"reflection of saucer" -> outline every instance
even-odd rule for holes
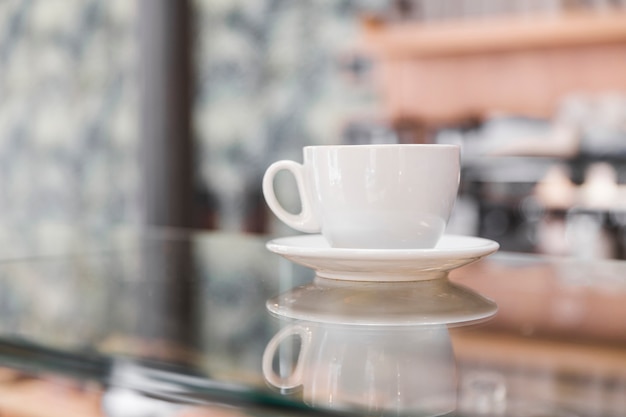
[[[355,325],[416,325],[465,324],[485,319],[495,314],[497,310],[496,304],[467,288],[451,282],[446,278],[406,282],[362,282],[328,279],[316,277],[312,283],[295,288],[267,301],[266,306],[273,315],[316,322]]]
[[[294,262],[315,270],[318,277],[340,280],[387,282],[394,281],[414,281],[445,277],[449,271],[475,261],[496,251],[499,247],[498,243],[487,239],[467,236],[444,235],[434,249],[408,249],[392,250],[331,248],[321,235],[303,235],[276,239],[267,243],[267,249]]]

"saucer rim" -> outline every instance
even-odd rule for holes
[[[304,240],[319,239],[324,241],[324,237],[320,234],[301,234],[297,235],[274,238],[266,242],[266,248],[272,252],[280,255],[303,256],[323,256],[329,259],[345,259],[354,257],[359,258],[366,257],[370,259],[412,259],[424,257],[448,257],[453,254],[455,256],[472,256],[477,255],[486,256],[499,250],[500,246],[498,242],[486,238],[467,235],[449,234],[442,236],[440,243],[444,239],[463,239],[476,243],[472,246],[451,248],[404,249],[343,248],[336,248],[328,246],[298,246],[288,243],[295,240]]]

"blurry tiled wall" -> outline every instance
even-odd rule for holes
[[[371,83],[355,82],[346,69],[356,46],[360,12],[379,10],[388,2],[381,0],[356,1],[352,0],[323,1],[315,0],[195,0],[197,35],[196,54],[197,88],[195,99],[194,127],[200,146],[200,177],[206,189],[212,192],[218,213],[217,226],[222,229],[240,229],[249,209],[260,201],[260,182],[264,171],[272,161],[287,158],[301,160],[301,147],[307,145],[340,143],[342,129],[347,120],[376,106],[377,102]],[[288,204],[298,204],[288,199],[296,193],[284,192],[282,198]]]
[[[6,0],[0,2],[0,240],[8,230],[47,229],[62,231],[69,227],[86,229],[96,233],[115,225],[136,221],[138,214],[138,167],[135,159],[138,141],[137,128],[137,85],[134,66],[136,42],[134,22],[135,18],[135,2],[127,0]]]
[[[6,0],[0,2],[0,242],[6,230],[32,228],[59,231],[79,227],[95,233],[139,220],[138,107],[136,0]],[[375,94],[369,83],[355,82],[351,68],[360,11],[381,9],[386,0],[291,1],[285,0],[194,0],[196,89],[194,97],[194,129],[198,146],[198,170],[201,192],[209,195],[217,229],[242,230],[251,206],[263,204],[260,195],[260,177],[270,163],[281,158],[300,159],[303,145],[341,142],[341,130],[348,119],[377,105]]]

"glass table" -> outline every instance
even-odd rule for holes
[[[268,236],[159,230],[123,231],[98,236],[70,234],[13,239],[0,256],[0,414],[12,416],[139,416],[177,416],[432,415],[437,408],[388,408],[358,400],[336,408],[331,400],[321,405],[307,401],[307,388],[300,386],[278,389],[269,384],[261,369],[265,350],[281,329],[300,324],[267,313],[266,300],[314,279],[314,272],[267,251]],[[453,369],[454,410],[439,409],[453,416],[561,417],[626,416],[626,262],[553,258],[500,252],[452,272],[450,279],[494,300],[500,309],[491,320],[437,331],[450,339],[454,362],[438,368],[430,358],[426,368],[388,358],[389,367],[412,367],[388,372],[378,382],[380,390],[389,391],[388,382],[427,390],[421,401],[428,402],[437,386],[450,390],[450,385],[441,384],[443,373]],[[271,357],[269,368],[281,378],[296,373],[305,339],[286,337]],[[345,364],[369,349],[370,342],[354,344],[343,362],[337,362],[337,352],[319,355],[301,375],[315,373],[321,379],[338,374],[330,367]],[[409,326],[399,333],[379,332],[368,340],[381,344],[426,330]],[[345,389],[372,388],[367,379],[377,372],[354,368],[356,377]],[[341,333],[325,333],[327,348]],[[431,344],[433,354],[440,355],[447,345]],[[411,375],[408,382],[392,378],[402,373]]]

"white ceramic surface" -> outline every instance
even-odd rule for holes
[[[313,406],[334,409],[362,410],[368,415],[417,415],[422,416],[441,415],[453,411],[456,407],[456,369],[450,336],[445,326],[408,328],[359,326],[340,326],[304,322],[285,327],[270,340],[263,355],[262,367],[265,378],[272,385],[282,390],[302,386],[303,401]],[[279,347],[295,336],[300,339],[300,346],[295,366],[285,372],[275,372],[273,367],[274,357],[281,354]],[[292,356],[278,359],[279,364],[292,364]],[[283,354],[291,350],[282,348]]]
[[[320,323],[375,326],[433,326],[444,325],[455,326],[478,322],[489,318],[497,312],[497,305],[492,301],[463,286],[454,283],[445,278],[419,281],[383,283],[333,280],[316,277],[312,283],[291,289],[267,301],[266,306],[269,312],[277,316]]]
[[[427,280],[444,277],[452,270],[480,259],[498,250],[498,243],[487,239],[467,236],[445,235],[440,239],[436,247],[431,249],[352,249],[331,247],[321,235],[301,235],[275,239],[268,242],[266,247],[272,252],[278,254],[296,263],[314,269],[318,277],[340,280],[367,281],[382,282]]]
[[[457,195],[460,171],[460,160],[459,147],[454,145],[347,145],[343,146],[312,146],[303,148],[304,164],[283,160],[272,164],[266,172],[263,181],[263,192],[268,205],[278,218],[294,229],[309,233],[321,233],[332,247],[353,248],[433,248],[443,234]],[[303,211],[298,214],[289,213],[281,205],[276,197],[273,184],[275,175],[282,170],[290,171],[295,177]]]

